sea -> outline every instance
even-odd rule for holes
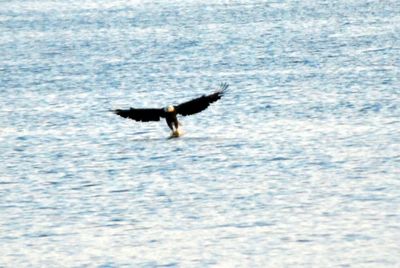
[[[0,267],[344,267],[400,267],[400,1],[396,0],[266,0],[154,0],[1,0],[0,5]],[[200,113],[180,118],[183,136],[169,140],[170,130],[165,122],[138,122],[117,116],[111,110],[135,108],[161,108],[170,104],[175,105],[215,92],[223,82],[230,85],[222,98]]]

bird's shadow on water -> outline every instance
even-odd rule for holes
[[[170,145],[191,144],[197,143],[202,144],[217,144],[246,143],[245,139],[235,136],[225,136],[224,134],[216,133],[184,133],[178,137],[171,137],[170,133],[155,133],[143,131],[139,131],[123,137],[119,137],[117,140],[124,140],[125,143],[132,145],[137,144],[141,144],[141,146],[148,146],[145,144],[150,144],[157,147],[166,145]]]
[[[171,137],[167,136],[169,137],[151,137],[135,138],[129,139],[133,142],[150,142],[154,141],[165,142],[169,142],[188,141],[201,141],[220,140],[226,140],[225,138],[219,137],[213,137],[201,136],[195,137],[191,136]]]

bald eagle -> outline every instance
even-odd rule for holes
[[[158,121],[162,118],[165,118],[168,126],[172,130],[171,137],[178,137],[180,134],[179,127],[180,123],[177,118],[178,113],[180,115],[186,116],[198,113],[204,110],[212,103],[218,100],[222,97],[229,85],[226,83],[222,83],[219,90],[209,95],[205,95],[180,104],[175,106],[173,105],[169,105],[164,108],[143,108],[117,109],[112,112],[122,117],[144,122],[154,121]]]

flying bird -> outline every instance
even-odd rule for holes
[[[226,83],[222,83],[217,91],[209,95],[205,95],[177,105],[169,105],[164,108],[141,108],[119,109],[114,110],[113,112],[118,115],[125,118],[129,118],[138,121],[146,122],[153,121],[158,121],[162,118],[165,118],[168,127],[172,130],[171,137],[179,137],[181,134],[179,127],[181,125],[177,118],[177,114],[184,116],[186,116],[198,113],[204,110],[212,103],[218,100],[222,97],[229,85]]]

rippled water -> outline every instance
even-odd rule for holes
[[[156,267],[160,266],[185,267],[399,267],[400,263],[400,39],[400,1],[386,1],[104,1],[96,0],[42,1],[8,0],[0,3],[0,267],[11,267]],[[162,107],[171,103],[176,104],[215,90],[220,82],[229,82],[230,88],[225,97],[200,114],[182,119],[185,136],[168,141],[169,131],[165,122],[139,123],[116,117],[109,109],[135,107]]]

